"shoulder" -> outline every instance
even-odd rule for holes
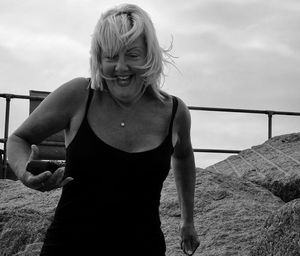
[[[61,130],[66,129],[78,109],[82,104],[83,99],[88,96],[87,84],[88,86],[88,80],[83,78],[75,78],[59,87],[48,95],[30,115],[26,119],[20,127],[15,132],[16,135],[33,144],[37,144],[49,136]]]
[[[79,78],[75,78],[63,84],[50,94],[50,95],[53,94],[60,97],[65,98],[67,97],[72,99],[75,100],[82,97],[82,96],[88,92],[89,84],[90,84],[90,80],[87,78],[81,77],[77,77]]]
[[[78,77],[71,80],[63,84],[57,88],[57,89],[50,93],[42,103],[51,106],[55,108],[55,104],[57,104],[57,107],[61,109],[63,108],[64,111],[72,110],[82,102],[87,97],[90,80],[87,78],[82,77]]]
[[[179,118],[185,115],[189,115],[189,111],[188,108],[182,99],[181,99],[177,96],[169,94],[166,92],[161,90],[160,93],[163,99],[163,102],[167,104],[176,104],[177,106],[175,118],[179,117]]]
[[[181,125],[189,125],[190,127],[190,113],[188,107],[183,100],[176,96],[172,96],[177,102],[177,108],[174,121],[175,127],[176,125],[178,129],[179,128],[183,126]]]
[[[89,79],[81,77],[77,77],[63,84],[49,94],[33,112],[31,116],[38,118],[42,116],[59,116],[65,120],[70,120],[78,111],[83,105],[88,96]]]
[[[184,101],[177,96],[172,95],[167,93],[163,91],[160,91],[161,97],[162,95],[162,100],[156,99],[156,104],[158,105],[162,105],[163,109],[164,109],[165,113],[169,113],[170,111],[175,110],[174,117],[173,125],[175,129],[174,130],[179,132],[180,131],[190,126],[190,113],[188,108]]]

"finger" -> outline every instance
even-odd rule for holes
[[[191,238],[191,243],[190,241],[191,247],[191,249],[190,250],[186,250],[187,254],[191,256],[192,255],[194,254],[198,247],[199,247],[200,243],[198,240],[198,239]]]
[[[180,246],[181,250],[184,250],[184,243],[185,242],[181,241]]]
[[[182,239],[181,244],[181,249],[183,250],[184,254],[187,254],[186,250],[186,246],[184,241]]]
[[[184,251],[183,249],[184,253],[185,253],[189,255],[192,253],[192,248],[190,240],[186,240],[188,241],[184,241]]]
[[[32,145],[31,146],[31,153],[29,157],[29,161],[39,159],[39,151],[38,147],[34,144]]]
[[[192,237],[190,239],[186,239],[181,241],[181,248],[186,255],[193,255],[200,244],[200,243],[196,237],[196,239]]]
[[[39,189],[43,186],[42,185],[46,183],[47,181],[51,176],[52,175],[50,171],[47,171],[35,176],[29,173],[30,174],[28,178],[28,185],[33,188],[35,189]]]
[[[64,172],[64,168],[62,167],[63,168],[58,168],[52,175],[46,183],[47,188],[48,187],[55,188],[59,187],[62,180],[63,180]]]
[[[47,190],[44,182],[43,181],[40,185],[39,183],[39,187],[36,189],[42,192],[48,191]]]
[[[70,182],[74,180],[74,178],[70,177],[65,178],[61,183],[60,186],[62,187],[69,183]]]

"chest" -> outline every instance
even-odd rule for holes
[[[96,136],[107,144],[118,149],[128,152],[140,152],[150,150],[156,148],[164,141],[168,134],[171,119],[172,105],[166,103],[165,107],[147,107],[135,111],[131,111],[125,114],[108,108],[95,108],[92,105],[88,113],[88,122],[92,130]]]

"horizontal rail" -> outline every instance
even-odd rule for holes
[[[0,94],[0,97],[8,99],[27,99],[31,100],[29,99],[34,100],[42,100],[46,97],[33,96],[25,95],[9,94],[2,94],[4,93]]]
[[[284,115],[291,115],[300,116],[300,112],[292,112],[282,111],[266,110],[262,110],[244,109],[224,108],[208,107],[204,107],[188,106],[189,109],[192,110],[212,111],[217,112],[229,112],[244,113],[261,114]]]
[[[210,153],[230,153],[237,154],[241,152],[241,150],[236,150],[220,149],[200,149],[196,148],[192,150],[195,152]]]
[[[267,110],[247,109],[226,108],[210,107],[206,107],[188,106],[188,109],[193,110],[211,111],[218,112],[228,112],[245,113],[260,114],[285,115],[289,115],[300,116],[300,112],[281,111]],[[11,94],[2,93],[1,92],[0,97],[12,99],[12,98],[21,99],[42,100],[46,97],[32,96],[25,95]]]
[[[50,141],[45,141],[40,144],[38,145],[45,146],[51,146],[55,147],[53,146],[65,147],[65,143],[64,142]]]

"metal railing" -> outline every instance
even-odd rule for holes
[[[23,95],[9,94],[1,93],[0,97],[6,99],[5,120],[4,138],[0,138],[0,143],[3,143],[3,150],[0,150],[0,155],[3,154],[2,161],[3,170],[0,170],[0,178],[6,178],[7,162],[7,156],[6,152],[7,148],[7,143],[9,128],[10,106],[11,99],[18,99],[39,100],[43,100],[44,97],[31,96]],[[268,139],[272,138],[272,116],[277,115],[300,116],[300,112],[275,111],[273,110],[258,110],[242,109],[226,108],[204,107],[188,106],[189,110],[204,111],[224,112],[241,113],[259,114],[263,114],[268,116]],[[241,150],[221,149],[204,149],[194,148],[193,150],[194,152],[215,153],[225,153],[236,154],[242,151]],[[62,146],[64,143],[52,143],[53,145]]]
[[[6,101],[5,114],[4,134],[4,138],[0,138],[0,143],[3,143],[2,159],[1,157],[0,160],[2,160],[2,164],[0,164],[0,168],[2,166],[2,170],[0,169],[0,178],[1,178],[5,179],[6,177],[8,165],[7,160],[7,143],[9,128],[10,108],[11,99],[29,99],[27,100],[34,99],[41,100],[44,98],[40,97],[35,97],[24,95],[20,95],[3,93],[0,95],[1,98],[5,98]]]
[[[268,116],[268,139],[272,138],[272,119],[274,115],[281,115],[296,116],[300,116],[300,112],[290,112],[284,111],[264,110],[243,109],[225,108],[206,107],[202,107],[190,106],[188,108],[191,110],[207,111],[222,112],[242,113],[259,114],[263,114]],[[200,152],[219,153],[238,153],[242,150],[240,150],[212,149],[194,149],[194,152]]]

